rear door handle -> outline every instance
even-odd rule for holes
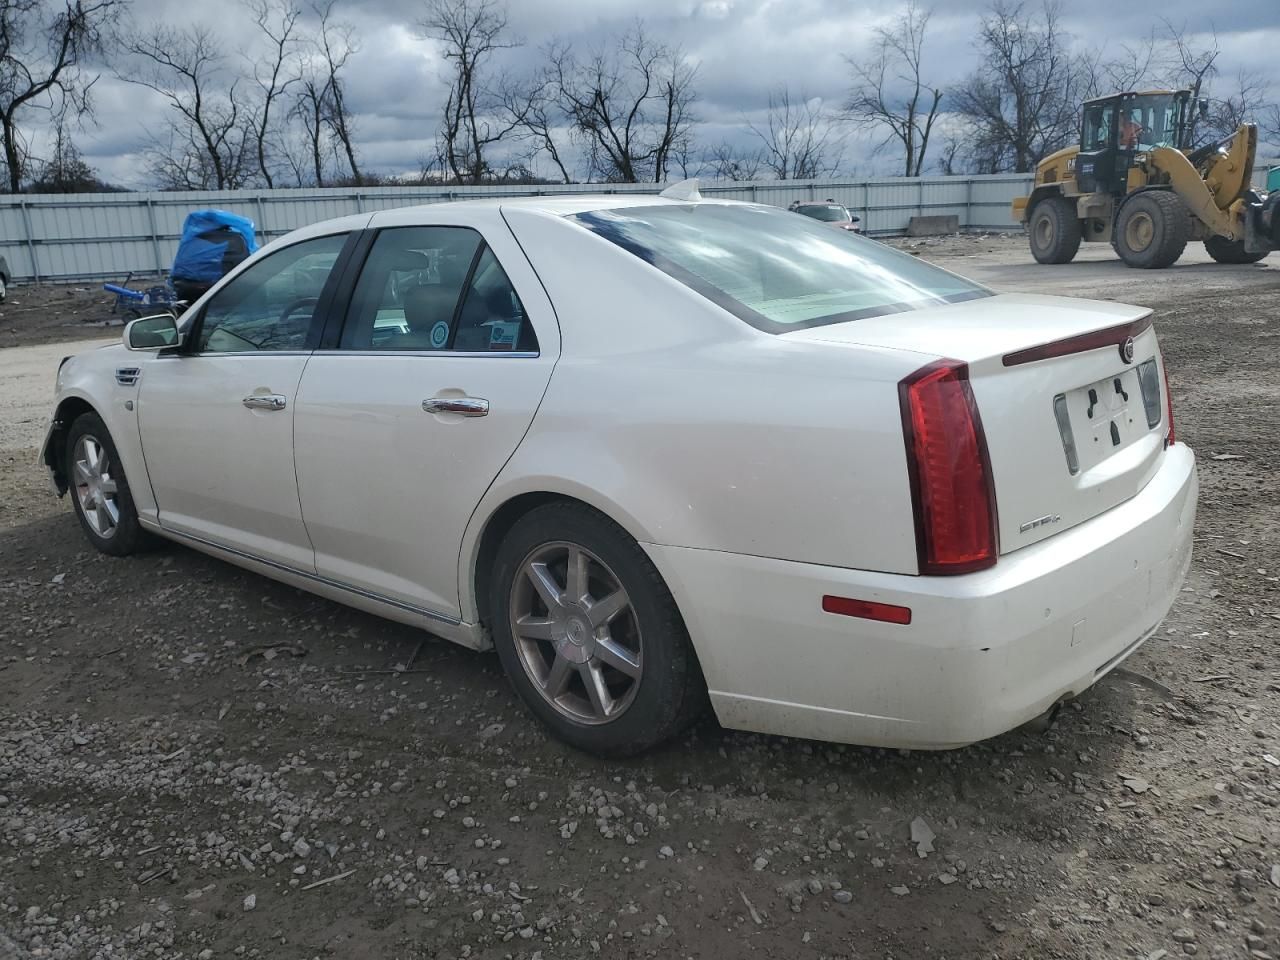
[[[287,405],[287,400],[285,396],[277,394],[269,394],[265,395],[251,395],[244,398],[242,402],[245,407],[252,409],[260,409],[272,411],[280,411],[285,409]]]
[[[487,415],[489,411],[489,404],[488,399],[468,397],[439,397],[427,399],[422,402],[422,409],[426,412],[436,414],[455,414],[466,417],[482,417]]]

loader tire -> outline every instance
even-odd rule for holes
[[[1129,266],[1144,269],[1162,269],[1170,266],[1180,258],[1187,244],[1191,231],[1191,218],[1181,199],[1172,192],[1158,190],[1138,194],[1124,203],[1117,218],[1114,233],[1114,245],[1121,259]]]
[[[1039,201],[1033,209],[1028,224],[1031,251],[1038,262],[1045,264],[1068,264],[1075,256],[1081,243],[1082,225],[1077,216],[1075,203],[1063,196],[1052,196]]]
[[[1242,241],[1236,240],[1231,240],[1219,235],[1212,235],[1203,242],[1207,252],[1217,263],[1230,264],[1250,264],[1259,262],[1267,256],[1267,252],[1247,252]]]

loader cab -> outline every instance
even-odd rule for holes
[[[1158,146],[1186,149],[1190,147],[1194,127],[1190,90],[1121,93],[1085,101],[1082,117],[1080,150],[1076,158],[1076,174],[1081,192],[1124,195],[1128,188],[1128,172],[1148,151]]]

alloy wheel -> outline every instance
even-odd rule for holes
[[[111,472],[112,466],[105,446],[92,435],[86,434],[79,437],[75,444],[73,455],[73,478],[77,499],[86,522],[96,535],[104,539],[111,538],[116,532],[121,517],[117,500],[117,483]]]
[[[541,545],[528,554],[517,569],[510,593],[510,628],[520,662],[535,689],[558,712],[579,723],[600,724],[615,720],[633,703],[642,675],[642,639],[637,617],[629,595],[616,574],[599,557],[577,544],[560,541]]]

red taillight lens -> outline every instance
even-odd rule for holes
[[[1168,427],[1166,439],[1166,445],[1173,445],[1175,442],[1175,434],[1171,386],[1167,372],[1167,366],[1161,354],[1161,369],[1166,397],[1166,404]]]
[[[920,573],[928,575],[962,574],[994,566],[997,558],[996,512],[992,475],[982,424],[968,377],[967,364],[952,360],[939,360],[920,369],[898,384],[915,518]]]

